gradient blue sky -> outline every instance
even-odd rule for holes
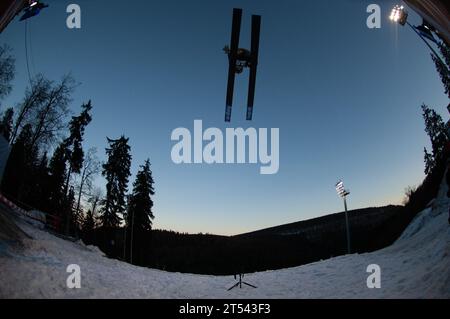
[[[105,160],[106,137],[115,138],[123,134],[130,138],[133,160],[131,182],[140,164],[149,156],[156,184],[154,227],[187,232],[204,232],[220,234],[235,234],[341,211],[343,204],[336,194],[334,184],[341,177],[351,192],[348,201],[350,209],[401,202],[405,187],[418,184],[423,178],[423,147],[429,145],[419,107],[424,101],[448,119],[445,108],[448,102],[426,47],[410,29],[391,24],[387,18],[394,1],[378,1],[382,9],[382,29],[370,30],[366,27],[366,6],[375,1],[286,1],[166,1],[48,1],[51,6],[38,17],[30,20],[30,62],[32,74],[40,72],[55,80],[70,71],[81,84],[76,90],[71,108],[77,114],[82,102],[91,99],[94,105],[93,120],[86,132],[86,148],[96,146],[101,159]],[[280,129],[280,169],[277,175],[259,175],[259,165],[174,165],[170,158],[172,130],[178,127],[192,128],[194,119],[203,119],[203,127],[274,127]],[[253,122],[245,122],[247,75],[238,77],[231,125],[223,122],[228,59],[220,49],[229,42],[232,7],[244,8],[241,46],[249,46],[250,14],[262,14],[260,60]],[[14,91],[2,105],[13,105],[20,101],[28,82],[24,44],[24,24],[15,19],[0,36],[0,43],[10,44],[17,58],[17,74]],[[70,30],[65,27],[66,5],[77,2],[82,8],[82,30]],[[410,22],[420,24],[418,16],[411,11]]]

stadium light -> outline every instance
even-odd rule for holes
[[[389,18],[390,18],[391,21],[397,22],[403,26],[404,26],[407,21],[408,13],[405,9],[404,6],[396,5],[392,10]]]
[[[351,244],[350,231],[348,214],[347,209],[346,196],[350,194],[350,191],[345,189],[343,182],[341,180],[336,183],[335,187],[338,194],[342,199],[343,197],[345,212],[346,227],[347,243],[347,253],[350,254],[351,252]]]
[[[408,13],[404,6],[396,5],[392,10],[389,18],[390,20],[403,26],[406,24],[417,34],[428,47],[432,52],[433,55],[440,61],[443,66],[447,66],[442,59],[436,51],[425,39],[425,37],[432,42],[437,43],[432,34],[430,29],[424,21],[422,25],[418,27],[413,26],[407,21],[408,17]],[[448,73],[450,73],[450,71],[446,68]]]

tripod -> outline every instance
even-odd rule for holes
[[[228,291],[229,291],[236,287],[242,288],[242,284],[244,284],[251,287],[256,288],[258,288],[257,287],[242,280],[242,279],[244,276],[244,274],[239,274],[239,281],[227,290]],[[237,279],[235,274],[234,276],[235,280]]]

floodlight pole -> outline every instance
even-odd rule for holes
[[[124,245],[123,256],[123,260],[126,261],[126,244],[127,230],[127,226],[125,222],[124,229]]]
[[[348,214],[346,198],[346,196],[350,194],[350,192],[344,188],[344,183],[340,180],[335,186],[338,194],[343,200],[344,201],[345,215],[346,228],[347,244],[347,253],[351,255],[351,241],[350,230]]]
[[[133,238],[134,222],[134,209],[132,212],[132,220],[131,233],[131,237],[130,254],[130,263],[133,264]]]
[[[345,211],[346,229],[347,239],[347,250],[348,254],[351,254],[351,240],[350,235],[349,220],[348,215],[346,198],[347,194],[343,196],[344,205]]]

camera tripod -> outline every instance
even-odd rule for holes
[[[244,274],[239,274],[239,281],[227,290],[228,291],[229,291],[236,287],[242,288],[242,284],[249,286],[253,288],[257,288],[257,287],[242,280],[242,279],[244,276]],[[237,280],[236,275],[234,275],[235,280]]]

